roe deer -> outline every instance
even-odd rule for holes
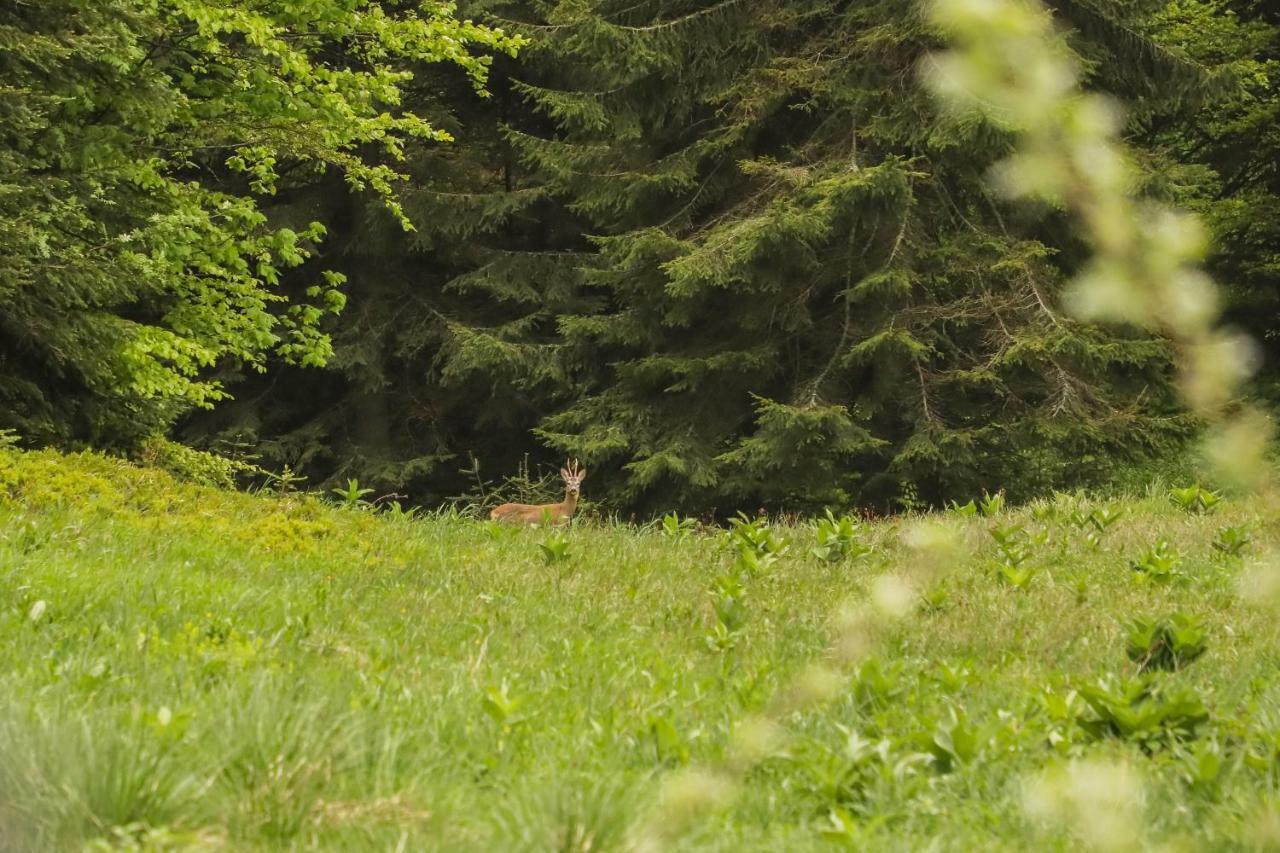
[[[587,473],[587,469],[579,469],[576,461],[566,461],[566,466],[561,469],[560,474],[565,483],[565,498],[562,502],[543,505],[508,503],[498,506],[491,511],[490,518],[494,520],[519,524],[538,524],[543,523],[562,524],[567,523],[575,511],[579,497],[581,484]]]

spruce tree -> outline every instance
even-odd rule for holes
[[[1158,161],[1153,189],[1197,211],[1214,230],[1214,247],[1209,262],[1215,278],[1227,287],[1229,321],[1248,330],[1263,347],[1266,360],[1262,378],[1268,396],[1276,400],[1280,329],[1280,13],[1267,3],[1212,0],[1192,3],[1183,1],[1169,3],[1150,23],[1155,37],[1213,72],[1214,90],[1188,117],[1156,123],[1147,128],[1146,137]]]
[[[1078,325],[1057,310],[1057,290],[1077,248],[1048,220],[1005,204],[988,188],[988,169],[1009,150],[1001,129],[942,118],[919,86],[917,72],[936,40],[916,11],[899,3],[721,2],[552,4],[538,22],[519,27],[521,7],[504,20],[533,39],[519,91],[557,126],[546,134],[507,134],[534,178],[587,223],[597,255],[582,268],[585,288],[600,295],[597,308],[558,320],[579,393],[570,405],[544,419],[537,432],[548,445],[613,469],[615,496],[632,505],[739,506],[945,497],[1004,486],[1024,493],[1101,474],[1116,456],[1166,448],[1179,426],[1168,407],[1166,347],[1143,334]],[[1096,84],[1145,100],[1148,109],[1174,108],[1195,81],[1194,68],[1137,33],[1135,11],[1126,4],[1059,4],[1079,51],[1100,69]]]
[[[336,339],[338,375],[257,434],[276,434],[278,459],[313,460],[316,478],[356,475],[433,501],[466,485],[456,474],[474,453],[489,474],[511,470],[526,452],[549,462],[574,454],[593,467],[591,497],[636,510],[783,507],[858,502],[893,508],[1006,487],[1018,495],[1099,478],[1120,460],[1168,449],[1187,428],[1169,395],[1167,346],[1142,332],[1074,323],[1058,306],[1058,290],[1082,253],[1056,216],[1007,203],[991,187],[989,169],[1010,150],[1003,128],[943,117],[919,84],[920,68],[938,41],[913,6],[901,3],[780,0],[581,0],[554,2],[479,0],[462,11],[528,37],[530,46],[495,70],[492,103],[474,101],[446,74],[424,80],[424,92],[449,92],[450,113],[432,119],[469,141],[459,148],[414,148],[403,205],[418,230],[406,242],[369,205],[344,201],[341,267],[352,280],[352,306]],[[1138,130],[1184,114],[1206,85],[1204,69],[1152,35],[1154,3],[1091,2],[1056,3],[1056,14],[1094,74],[1093,84],[1130,103]],[[230,421],[252,425],[263,408],[248,406]]]

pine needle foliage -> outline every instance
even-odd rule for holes
[[[476,457],[493,473],[512,469],[530,451],[550,464],[572,455],[593,465],[593,499],[642,513],[867,504],[889,509],[1005,489],[1015,498],[1104,478],[1119,464],[1172,449],[1192,426],[1175,405],[1168,344],[1146,333],[1080,323],[1058,311],[1059,291],[1087,255],[1059,216],[1009,202],[991,191],[989,169],[1010,152],[1011,134],[997,122],[942,114],[920,83],[921,67],[941,40],[910,3],[778,0],[474,0],[461,13],[528,39],[518,58],[494,63],[489,101],[473,98],[460,74],[442,70],[422,77],[410,97],[439,126],[466,140],[462,146],[409,145],[404,210],[416,230],[406,239],[377,205],[325,195],[337,233],[329,260],[348,276],[352,304],[335,339],[335,373],[271,394],[270,401],[223,409],[218,430],[267,440],[267,457],[313,471],[316,481],[354,476],[431,501],[463,488],[460,460]],[[1189,195],[1204,196],[1207,172],[1167,170],[1169,160],[1192,161],[1167,141],[1235,82],[1211,53],[1172,37],[1168,3],[1061,0],[1052,11],[1095,86],[1130,106],[1133,133],[1148,143],[1145,180],[1156,195],[1178,180]]]
[[[592,353],[571,403],[542,420],[536,433],[551,447],[614,468],[615,497],[634,506],[792,505],[796,502],[894,501],[910,485],[927,499],[1003,485],[1023,493],[1101,475],[1116,455],[1166,448],[1180,428],[1167,407],[1167,347],[1148,337],[1077,324],[1055,311],[1057,290],[1079,249],[1053,227],[989,194],[985,173],[1009,148],[1001,128],[940,116],[918,84],[917,69],[936,39],[924,20],[898,3],[772,2],[562,3],[512,11],[532,43],[518,92],[555,126],[543,134],[512,128],[506,136],[531,177],[587,224],[596,252],[593,266],[578,265],[586,286],[607,297],[590,313],[561,319],[565,349]],[[1151,40],[1137,27],[1141,11],[1122,4],[1061,4],[1080,54],[1108,67],[1097,79],[1123,96],[1143,97],[1152,111],[1178,109],[1195,83],[1192,65]]]

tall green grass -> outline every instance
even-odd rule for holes
[[[0,848],[9,849],[603,850],[635,846],[639,827],[661,822],[659,783],[685,766],[719,766],[735,729],[827,650],[837,603],[865,598],[873,579],[900,566],[902,518],[859,527],[848,559],[820,544],[810,525],[774,529],[782,554],[741,574],[731,642],[719,631],[726,578],[738,558],[718,532],[575,523],[564,560],[545,556],[546,532],[453,517],[395,518],[295,494],[253,496],[179,484],[165,474],[100,457],[0,451]],[[1202,514],[1178,509],[1163,490],[1110,502],[1123,515],[1102,532],[1088,517],[1103,502],[1076,495],[992,516],[943,515],[964,546],[948,573],[842,682],[832,703],[782,717],[786,738],[744,774],[739,791],[673,842],[682,849],[1070,849],[1088,835],[1078,821],[1054,822],[1025,805],[1043,768],[1081,758],[1123,764],[1141,781],[1136,831],[1143,844],[1242,850],[1280,842],[1280,689],[1274,612],[1242,602],[1238,582],[1251,549],[1276,543],[1276,507],[1234,499]],[[1102,679],[1135,679],[1127,622],[1179,613],[1200,619],[1207,651],[1176,671],[1153,675],[1165,693],[1183,692],[1202,703],[1210,716],[1190,737],[1147,733],[1094,736],[1098,715],[1083,696]],[[1161,581],[1131,567],[1161,538],[1178,554],[1175,573]],[[1235,558],[1212,546],[1224,526],[1247,529],[1254,542]],[[990,530],[1015,537],[1026,554],[1011,558]]]

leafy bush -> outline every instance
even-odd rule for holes
[[[1139,676],[1132,679],[1103,678],[1095,684],[1079,686],[1078,691],[1091,712],[1078,717],[1077,722],[1083,730],[1095,738],[1112,737],[1134,742],[1147,751],[1178,741],[1194,739],[1210,717],[1199,694],[1189,688],[1171,687],[1148,676]]]
[[[140,446],[137,455],[138,461],[145,465],[160,468],[183,480],[203,485],[225,488],[234,488],[246,478],[263,476],[268,473],[256,465],[210,452],[197,450],[155,435]]]
[[[999,491],[993,495],[985,493],[979,504],[979,508],[983,516],[990,517],[997,515],[1003,511],[1005,504],[1005,497],[1003,491]]]
[[[1130,567],[1142,577],[1161,583],[1165,583],[1182,576],[1178,569],[1180,562],[1180,557],[1165,539],[1159,539],[1156,544],[1130,563]]]
[[[721,653],[730,651],[736,646],[747,620],[746,598],[747,594],[745,573],[735,565],[734,569],[717,576],[713,581],[708,591],[712,604],[715,622],[706,638],[708,647]]]
[[[1226,558],[1239,558],[1253,541],[1247,527],[1240,526],[1226,526],[1219,529],[1211,546],[1215,553]]]
[[[1153,669],[1177,670],[1191,663],[1204,654],[1207,649],[1207,636],[1200,619],[1177,612],[1169,616],[1156,619],[1134,619],[1127,625],[1127,652],[1129,659],[1138,664],[1139,673]]]
[[[687,538],[697,528],[697,520],[693,518],[681,518],[678,513],[672,512],[664,515],[661,521],[661,530],[664,536],[678,542]]]
[[[567,532],[552,529],[538,545],[545,563],[549,565],[562,562],[568,559],[568,553],[570,542]]]
[[[753,572],[769,568],[778,559],[787,553],[790,547],[790,540],[779,536],[772,530],[767,519],[762,517],[750,519],[740,512],[736,517],[729,519],[730,527],[725,534],[724,543],[738,552],[738,559],[750,567]]]
[[[866,555],[872,550],[856,540],[860,525],[850,516],[842,516],[837,519],[828,508],[825,518],[818,519],[815,528],[816,545],[810,552],[819,559],[829,562],[837,562]]]
[[[979,755],[986,740],[983,732],[969,722],[965,714],[953,705],[942,720],[936,721],[925,733],[921,743],[923,750],[934,758],[934,766],[939,772],[950,773],[960,765],[973,760]]]
[[[1031,540],[1022,525],[1018,524],[996,525],[988,531],[996,542],[999,553],[1000,563],[996,570],[998,578],[1003,582],[1017,588],[1025,587],[1034,575],[1034,567],[1023,565],[1033,556]]]
[[[1172,503],[1188,513],[1199,514],[1206,514],[1214,511],[1221,502],[1222,498],[1220,494],[1205,489],[1198,485],[1183,488],[1174,488],[1170,490],[1170,499]]]
[[[365,500],[365,496],[372,493],[374,489],[361,487],[355,478],[348,480],[345,487],[331,489],[332,493],[337,496],[343,507],[361,509],[367,508],[371,505],[369,501]]]

